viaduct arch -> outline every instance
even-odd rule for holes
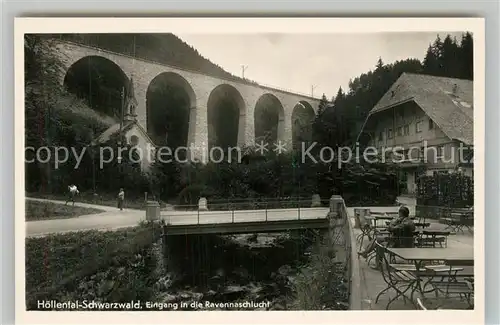
[[[223,137],[226,144],[253,145],[256,138],[267,137],[269,141],[281,141],[292,144],[298,138],[308,138],[309,135],[293,136],[301,130],[309,132],[307,128],[318,109],[319,99],[242,80],[229,80],[133,57],[80,44],[57,40],[55,46],[65,66],[65,73],[61,75],[60,82],[71,91],[83,95],[91,93],[90,86],[86,86],[83,75],[87,74],[87,82],[93,78],[101,78],[98,84],[102,89],[92,91],[94,95],[90,94],[88,100],[93,100],[92,107],[98,107],[104,114],[115,115],[118,91],[132,77],[134,81],[135,95],[138,105],[136,112],[138,121],[154,139],[155,131],[159,140],[162,136],[167,143],[172,134],[177,134],[179,138],[176,145],[193,145],[198,156],[207,151],[210,144],[221,143],[217,138]],[[169,114],[174,114],[182,122],[169,124],[162,129],[160,124],[156,119],[152,107],[161,111],[161,98],[166,99],[163,104],[166,120]],[[228,118],[230,128],[222,128],[219,119]],[[169,98],[180,103],[180,108],[169,107]],[[262,116],[268,116],[267,121]]]

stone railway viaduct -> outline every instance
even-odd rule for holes
[[[65,65],[65,72],[61,77],[60,83],[64,84],[65,76],[68,70],[76,63],[88,57],[98,57],[106,60],[120,69],[127,78],[133,78],[136,98],[138,106],[135,113],[138,121],[143,128],[147,130],[147,109],[146,105],[148,89],[154,80],[160,76],[168,79],[169,83],[183,88],[189,96],[190,106],[189,118],[188,145],[203,148],[207,147],[209,134],[208,117],[208,108],[214,97],[231,97],[237,104],[239,110],[238,145],[255,145],[255,121],[254,114],[260,100],[265,99],[274,101],[279,108],[278,140],[288,142],[292,140],[292,125],[297,119],[312,118],[318,109],[319,99],[257,84],[243,80],[238,81],[216,77],[134,57],[67,41],[55,40],[56,51]]]

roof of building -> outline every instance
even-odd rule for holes
[[[135,96],[135,91],[134,84],[132,76],[129,80],[129,82],[126,93],[125,102],[125,107],[127,108],[132,105],[133,105],[137,106],[138,104],[137,100]]]
[[[473,145],[473,81],[468,80],[433,76],[420,74],[404,73],[399,78],[384,95],[369,113],[369,117],[374,114],[399,105],[409,101],[414,101],[434,122],[450,139],[458,140],[468,145]]]
[[[120,123],[117,123],[111,126],[92,141],[92,145],[105,144],[111,140],[119,137],[120,127]],[[135,126],[140,130],[143,135],[147,140],[149,142],[154,145],[154,143],[149,136],[142,126],[135,120],[124,121],[122,128],[122,133],[125,134]]]

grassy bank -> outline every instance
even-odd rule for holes
[[[155,255],[156,243],[159,233],[158,226],[145,224],[139,226],[118,231],[103,232],[95,231],[88,231],[54,235],[40,238],[26,238],[26,297],[28,310],[37,309],[36,300],[94,300],[104,302],[126,302],[134,299],[145,301],[153,297],[153,285],[155,281],[156,260]]]
[[[105,211],[99,209],[79,207],[77,206],[73,206],[70,204],[66,205],[48,202],[42,202],[36,201],[26,200],[25,209],[25,220],[28,221],[44,220],[55,219],[61,219],[72,218],[90,214],[101,213]]]

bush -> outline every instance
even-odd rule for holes
[[[209,206],[225,209],[236,208],[244,209],[265,208],[265,199],[286,200],[282,198],[299,198],[309,200],[313,194],[320,194],[326,206],[332,194],[338,194],[343,195],[349,205],[392,205],[397,195],[397,184],[395,171],[384,165],[368,165],[356,164],[346,165],[343,169],[339,169],[335,166],[307,161],[302,164],[300,154],[293,152],[280,155],[271,154],[264,156],[255,154],[250,151],[242,158],[242,163],[196,164],[157,164],[154,169],[152,181],[155,188],[160,189],[162,194],[169,193],[161,198],[165,200],[171,195],[172,190],[178,188],[177,203],[183,205],[189,204],[196,205],[201,196],[207,197]],[[297,207],[297,202],[291,203],[287,206],[282,202],[267,207],[281,208]],[[311,202],[300,202],[301,206],[305,207]],[[238,203],[229,207],[229,202]]]
[[[321,242],[317,243],[311,256],[309,264],[301,270],[294,282],[292,302],[293,309],[302,310],[322,310],[326,309],[335,310],[344,310],[348,309],[348,292],[347,288],[348,282],[345,276],[343,266],[348,260],[342,260],[336,256],[340,248],[331,244],[331,240],[324,238]]]
[[[457,173],[453,173],[451,174],[436,174],[432,176],[422,176],[417,179],[417,204],[423,206],[449,207],[458,208],[472,206],[474,205],[474,195],[473,180],[471,177]]]
[[[105,302],[127,302],[133,299],[145,301],[154,299],[153,284],[157,281],[155,271],[156,261],[154,254],[154,244],[159,237],[159,229],[154,225],[148,224],[124,230],[104,232],[90,231],[53,235],[40,238],[26,238],[26,297],[28,310],[37,309],[37,300],[93,300]]]

